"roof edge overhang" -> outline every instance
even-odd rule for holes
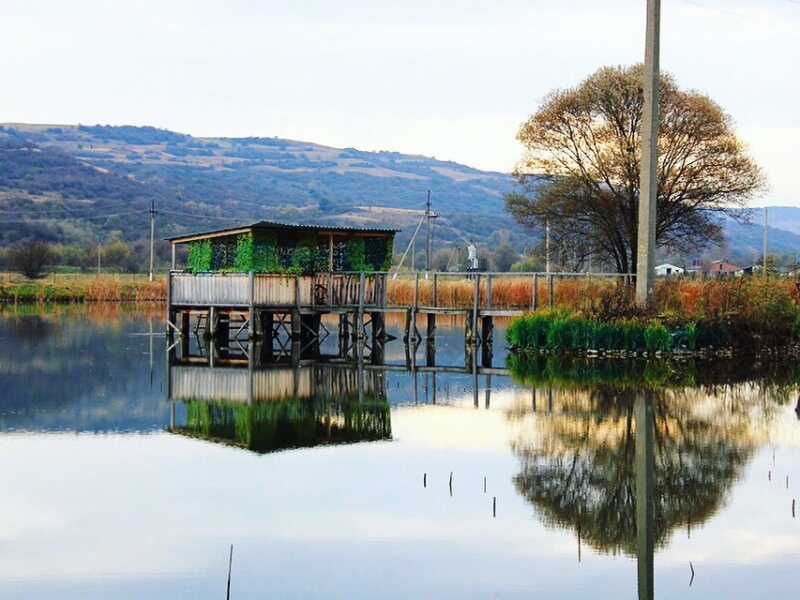
[[[293,224],[280,223],[267,221],[259,221],[259,222],[227,229],[215,230],[186,235],[164,238],[167,241],[173,244],[184,244],[203,239],[223,237],[260,230],[313,231],[320,235],[339,235],[358,234],[368,236],[376,235],[382,236],[395,234],[403,230],[391,228],[366,228]]]

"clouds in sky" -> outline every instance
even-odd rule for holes
[[[0,0],[0,122],[152,125],[198,136],[278,136],[364,150],[392,150],[450,159],[484,169],[509,171],[521,153],[515,131],[551,89],[576,85],[600,66],[640,62],[644,55],[645,0],[572,1],[544,0],[439,0],[392,2],[385,0],[296,1],[256,0],[26,0]],[[662,0],[661,67],[674,75],[680,86],[704,91],[730,113],[757,161],[765,168],[773,188],[763,204],[800,204],[800,177],[793,165],[800,156],[798,102],[800,91],[800,2],[793,0]]]

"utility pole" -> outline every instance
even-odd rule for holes
[[[550,251],[550,229],[549,218],[546,222],[546,237],[545,241],[546,253],[546,272],[549,276],[551,270]]]
[[[767,247],[767,239],[768,217],[768,207],[765,207],[764,223],[763,244],[763,267],[765,277],[768,273]]]
[[[427,274],[431,269],[431,263],[433,239],[433,224],[432,219],[436,219],[439,215],[432,212],[431,207],[430,191],[427,191],[427,197],[426,210],[425,214],[426,220],[426,262],[425,269],[427,278]]]
[[[431,223],[430,219],[431,215],[431,209],[430,190],[428,190],[427,194],[426,213],[425,211],[426,221],[426,259],[425,268],[426,274],[430,269],[430,263],[431,265],[430,256],[431,249],[430,244],[430,233]]]
[[[156,211],[154,207],[154,201],[151,201],[150,216],[150,254],[149,277],[149,281],[152,282],[153,280],[154,256],[154,241],[155,223],[155,219]]]
[[[643,80],[644,100],[641,136],[641,155],[639,197],[636,291],[636,305],[641,308],[645,308],[651,300],[655,265],[655,255],[657,191],[657,173],[658,155],[657,150],[658,130],[659,93],[660,0],[647,0],[647,15],[645,61]]]

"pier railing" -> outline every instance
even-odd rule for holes
[[[439,272],[423,273],[394,273],[390,278],[388,286],[387,307],[407,307],[424,311],[479,310],[484,313],[513,314],[545,307],[564,306],[575,308],[580,304],[605,291],[612,285],[631,282],[632,275],[613,273],[570,273],[566,272],[502,273],[485,272],[477,273],[445,273]]]
[[[193,273],[174,271],[169,273],[168,290],[168,301],[170,306],[191,307],[271,307],[336,308],[352,306],[384,306],[386,298],[386,273],[337,272],[312,275],[259,274],[249,273]]]
[[[357,307],[370,308],[402,308],[492,312],[512,314],[544,307],[569,306],[573,308],[599,294],[615,283],[628,283],[632,276],[628,274],[606,273],[403,273],[390,275],[386,273],[339,272],[308,275],[255,274],[251,273],[201,274],[174,271],[169,274],[168,299],[172,307],[300,307],[320,310]]]

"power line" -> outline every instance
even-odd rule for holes
[[[786,30],[800,34],[800,30],[773,22],[752,17],[735,12],[711,6],[692,0],[682,0],[683,2],[704,8],[710,10],[719,12],[772,27]],[[789,1],[800,5],[800,1],[796,0],[789,0]]]

